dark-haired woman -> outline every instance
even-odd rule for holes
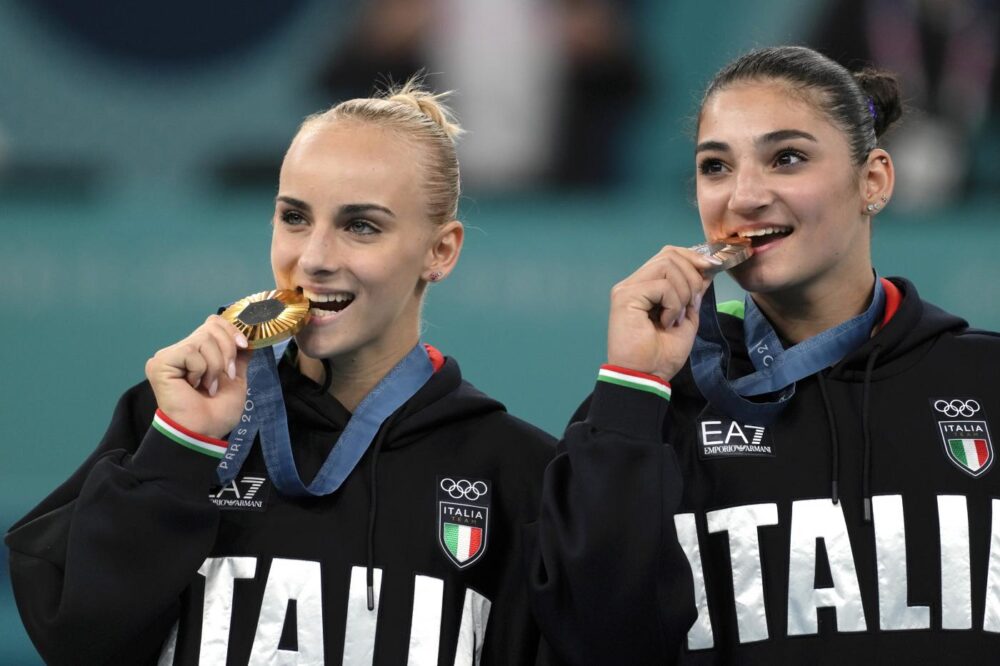
[[[753,255],[729,272],[748,294],[744,303],[716,304],[710,278],[718,263],[684,248],[666,247],[612,290],[607,359],[593,394],[569,427],[560,454],[549,466],[531,573],[536,610],[550,644],[571,664],[995,663],[1000,650],[1000,498],[1000,478],[990,433],[1000,426],[1000,339],[993,333],[971,330],[965,321],[921,300],[913,283],[873,271],[870,248],[873,219],[892,202],[893,162],[878,140],[900,113],[899,92],[892,77],[871,71],[854,75],[811,49],[782,47],[753,51],[724,68],[709,85],[700,110],[695,153],[697,202],[706,239],[740,236],[752,243]]]

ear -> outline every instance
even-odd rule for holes
[[[464,227],[460,221],[452,220],[437,227],[434,232],[428,252],[422,279],[426,281],[436,282],[447,276],[453,269],[459,258],[464,239]]]
[[[890,155],[884,150],[879,147],[870,152],[862,169],[862,175],[860,185],[860,192],[862,200],[862,213],[870,216],[883,210],[891,198],[894,186],[894,166]]]

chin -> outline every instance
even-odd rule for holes
[[[344,353],[344,345],[332,340],[324,340],[322,336],[318,336],[307,333],[304,334],[300,333],[295,339],[299,350],[308,357],[316,359],[328,358],[334,356]]]
[[[754,270],[755,267],[749,267],[745,266],[739,266],[729,271],[729,274],[734,280],[744,291],[752,293],[770,293],[783,290],[789,287],[788,279],[777,276],[764,274],[761,270]]]

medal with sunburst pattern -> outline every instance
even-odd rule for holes
[[[303,294],[293,290],[271,290],[257,293],[239,300],[234,303],[221,313],[222,317],[233,324],[248,339],[250,349],[264,348],[281,342],[293,336],[305,326],[309,318],[309,301]]]

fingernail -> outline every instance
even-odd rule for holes
[[[214,379],[212,383],[209,388],[209,392],[210,396],[215,396],[218,390],[218,383],[219,385],[218,379]]]
[[[235,360],[231,360],[227,368],[227,374],[232,381],[236,378],[236,367]]]
[[[235,337],[235,341],[238,347],[245,349],[248,347],[248,342],[246,337],[242,333],[237,333]]]
[[[723,265],[723,261],[714,256],[710,255],[705,257],[706,261],[714,265],[719,266]]]
[[[674,322],[673,326],[676,327],[680,326],[686,315],[687,308],[682,308],[677,318]]]
[[[701,304],[703,297],[703,293],[696,293],[693,299],[692,304],[695,310],[700,310]]]

